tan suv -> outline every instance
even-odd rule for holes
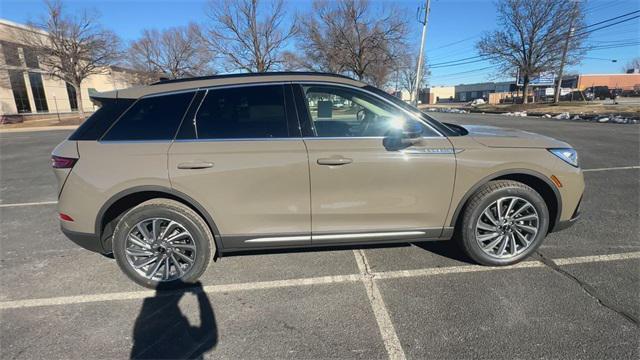
[[[94,95],[100,109],[53,151],[52,164],[59,181],[59,213],[62,231],[77,244],[102,254],[112,254],[123,271],[137,283],[153,288],[162,281],[171,284],[196,281],[215,255],[244,250],[329,246],[353,244],[455,239],[472,259],[484,265],[507,265],[520,261],[535,251],[548,233],[568,226],[577,218],[584,185],[575,150],[564,142],[527,132],[492,127],[445,125],[381,90],[343,76],[313,73],[267,73],[217,76],[170,81]]]

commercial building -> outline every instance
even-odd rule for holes
[[[640,73],[626,73],[622,74],[588,74],[572,75],[563,77],[562,84],[562,88],[570,88],[580,90],[584,90],[590,87],[601,86],[606,86],[610,89],[635,90],[640,86]]]
[[[480,98],[488,98],[490,93],[514,91],[514,81],[509,82],[490,82],[471,84],[463,84],[455,86],[455,99],[462,102],[469,101]]]
[[[83,81],[81,87],[83,103],[77,104],[75,88],[67,83],[50,75],[48,71],[41,65],[35,52],[24,44],[21,40],[26,32],[34,32],[29,28],[20,24],[0,19],[0,117],[5,121],[18,121],[62,115],[75,116],[80,105],[86,112],[94,112],[94,106],[90,100],[89,95],[94,92],[108,91],[123,88],[130,87],[135,76],[129,71],[114,67],[104,68],[102,74],[92,75]]]
[[[429,104],[448,102],[453,96],[453,101],[461,102],[465,102],[480,98],[498,101],[507,97],[517,96],[516,91],[521,90],[516,86],[515,81],[495,82],[489,82],[469,84],[463,84],[452,86],[444,86],[430,87],[425,90],[429,97]],[[610,89],[632,90],[640,91],[640,73],[621,73],[619,74],[584,74],[563,76],[562,85],[563,91],[570,92],[571,89],[583,91],[588,88],[598,86],[606,86]],[[554,86],[532,86],[530,94],[538,97],[549,93],[553,94],[554,90]],[[490,94],[499,94],[502,96],[490,96]]]
[[[424,90],[425,96],[425,100],[423,103],[431,104],[435,104],[439,102],[450,102],[455,101],[455,87],[451,86],[437,86],[433,87],[429,87]]]

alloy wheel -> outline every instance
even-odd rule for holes
[[[484,253],[494,258],[507,259],[515,257],[529,248],[538,234],[540,223],[539,216],[534,206],[527,200],[521,197],[509,196],[496,200],[484,209],[477,221],[475,231],[476,241]]]
[[[184,226],[176,221],[164,218],[149,218],[139,222],[129,231],[125,244],[125,252],[128,263],[138,274],[149,280],[164,282],[178,279],[185,275],[193,266],[196,260],[197,248],[192,236]]]

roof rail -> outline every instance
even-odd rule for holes
[[[242,77],[282,76],[291,75],[325,76],[332,77],[336,77],[354,80],[353,78],[344,75],[331,73],[319,72],[301,72],[291,71],[289,72],[274,72],[252,73],[240,73],[232,74],[216,75],[196,77],[166,80],[161,80],[157,82],[151,84],[151,86],[155,85],[173,83],[204,80],[209,80],[229,78]]]

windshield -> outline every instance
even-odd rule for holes
[[[363,88],[378,95],[383,97],[406,110],[420,117],[442,133],[447,136],[457,136],[461,135],[459,131],[457,131],[442,123],[436,120],[430,116],[424,113],[417,108],[396,97],[385,92],[373,86],[368,85]]]

